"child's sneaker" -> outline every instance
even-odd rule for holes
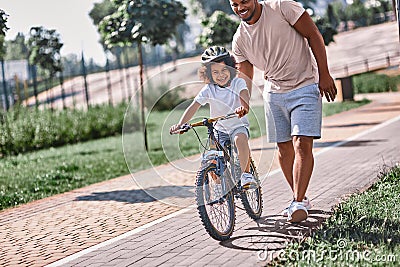
[[[301,202],[303,205],[307,210],[307,211],[311,209],[312,207],[310,200],[306,197],[305,196],[302,202]],[[288,213],[289,207],[285,208],[282,212],[281,215],[287,217],[288,215]]]
[[[243,172],[241,176],[241,185],[244,189],[248,190],[246,189],[257,187],[257,185],[256,181],[253,176],[253,175],[249,173]]]
[[[289,207],[288,210],[288,216],[287,221],[290,222],[300,222],[307,219],[308,215],[308,212],[306,208],[303,204],[303,202],[301,202],[293,201]]]

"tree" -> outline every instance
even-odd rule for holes
[[[367,24],[367,19],[368,13],[367,15],[367,10],[361,0],[354,0],[352,4],[347,6],[345,12],[348,19],[354,21],[357,27],[368,25]]]
[[[28,56],[28,48],[26,44],[26,39],[23,33],[19,32],[16,36],[14,40],[12,40],[6,41],[6,52],[7,50],[5,57],[6,60],[26,60]]]
[[[232,18],[222,11],[215,11],[212,16],[202,21],[203,29],[201,34],[198,39],[198,42],[201,46],[206,47],[213,45],[219,45],[223,46],[231,42],[234,34],[239,24],[237,20],[232,19]]]
[[[176,27],[185,21],[186,15],[185,13],[186,9],[180,2],[173,0],[112,0],[118,7],[117,11],[110,15],[105,17],[99,24],[99,30],[106,46],[109,48],[116,46],[130,46],[135,42],[137,45],[139,58],[140,74],[140,99],[142,128],[144,136],[145,149],[148,150],[147,141],[147,136],[145,124],[144,109],[143,84],[143,69],[142,44],[149,42],[154,46],[158,44],[165,44],[173,35],[176,31]]]
[[[337,30],[336,29],[338,25],[338,20],[334,13],[332,5],[329,4],[325,15],[324,17],[316,16],[312,17],[321,34],[323,38],[325,46],[334,41],[333,37],[337,34]]]
[[[225,0],[212,0],[214,1],[206,0],[191,0],[190,2],[192,7],[194,7],[193,11],[196,15],[200,10],[203,12],[205,17],[209,17],[210,16],[216,11],[222,11],[226,13],[227,14],[233,14],[229,1]]]
[[[28,40],[29,58],[29,63],[32,65],[36,65],[40,67],[42,71],[52,79],[56,73],[62,71],[62,66],[61,62],[60,49],[62,48],[63,44],[60,39],[59,34],[54,30],[49,30],[42,27],[32,27],[30,30],[30,36]],[[36,92],[35,97],[37,98]]]
[[[117,11],[117,8],[112,1],[108,0],[104,0],[104,1],[99,3],[95,3],[92,9],[89,13],[89,17],[91,18],[95,26],[99,25],[100,21],[105,17],[112,14]]]
[[[313,5],[318,1],[316,0],[300,0],[297,2],[299,2],[303,5],[304,9],[309,9],[313,10],[314,13]]]

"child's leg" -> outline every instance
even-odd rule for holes
[[[242,172],[246,172],[249,173],[250,169],[250,160],[249,162],[250,154],[250,150],[248,142],[248,138],[246,134],[242,133],[239,133],[235,135],[234,140],[238,153],[238,157],[239,159]]]

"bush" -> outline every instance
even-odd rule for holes
[[[161,84],[154,86],[149,83],[147,91],[147,94],[145,94],[145,103],[146,107],[150,110],[162,111],[166,111],[171,110],[187,99],[180,97],[180,93],[186,89],[180,86],[171,89],[169,84]]]
[[[354,91],[357,95],[357,93],[367,93],[382,92],[397,91],[397,85],[400,81],[399,76],[393,77],[383,74],[369,73],[365,73],[367,74],[362,74],[353,76],[353,80],[352,78]]]
[[[10,111],[2,115],[2,122],[0,126],[0,151],[1,155],[14,155],[20,153],[51,147],[55,147],[64,145],[121,134],[123,125],[124,116],[127,106],[126,104],[121,104],[114,107],[106,105],[99,105],[91,107],[88,111],[80,110],[55,110],[57,111],[20,108]]]

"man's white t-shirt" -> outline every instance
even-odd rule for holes
[[[237,62],[242,62],[247,60],[260,70],[264,71],[266,82],[265,90],[278,93],[290,91],[296,89],[318,82],[318,75],[317,64],[306,39],[297,32],[293,27],[305,10],[299,3],[291,0],[269,0],[260,2],[262,8],[262,12],[258,21],[254,24],[250,25],[243,21],[240,24],[234,36],[232,46],[233,53]]]
[[[245,80],[241,78],[233,78],[229,87],[221,87],[215,84],[209,84],[205,85],[195,98],[194,101],[198,102],[201,105],[209,104],[210,108],[210,117],[214,117],[221,116],[234,112],[236,108],[241,107],[240,98],[240,92],[243,90],[248,90],[246,84]],[[235,118],[224,120],[218,121],[215,127],[218,130],[229,134],[238,127],[243,126],[249,128],[249,122],[246,115],[240,119],[235,117]]]

